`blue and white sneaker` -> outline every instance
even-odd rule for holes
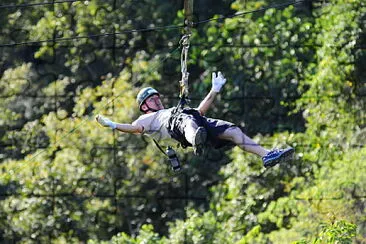
[[[287,161],[292,158],[294,151],[294,149],[290,147],[286,149],[275,149],[271,151],[266,155],[263,157],[262,158],[264,166],[265,167],[267,168],[272,167],[281,162],[283,162]]]

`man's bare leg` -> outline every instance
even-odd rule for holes
[[[185,135],[186,140],[193,145],[194,143],[196,131],[198,127],[196,123],[194,121],[190,120],[189,120],[186,125],[184,133]]]
[[[244,134],[240,128],[235,126],[236,127],[230,127],[223,132],[223,133],[218,136],[221,139],[227,140],[231,141],[241,148],[243,150],[248,152],[253,153],[261,157],[262,157],[268,154],[269,150],[266,149],[259,145],[246,135]]]

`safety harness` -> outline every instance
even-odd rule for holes
[[[178,104],[176,108],[173,109],[169,119],[167,128],[169,133],[171,137],[178,141],[183,148],[185,148],[192,145],[186,140],[186,139],[180,128],[183,124],[185,119],[182,115],[184,108],[184,104],[186,103],[184,99],[181,99],[180,103]]]
[[[183,148],[185,148],[191,145],[186,139],[184,135],[179,128],[182,125],[184,117],[179,115],[181,115],[185,107],[188,103],[188,78],[189,74],[187,71],[187,60],[189,44],[189,39],[190,35],[184,35],[179,43],[183,46],[181,57],[181,64],[182,68],[181,70],[182,74],[182,78],[180,82],[180,99],[176,107],[172,111],[168,123],[167,128],[169,133],[171,137],[178,141]],[[154,143],[163,154],[167,156],[170,162],[172,170],[176,172],[181,170],[180,162],[177,156],[175,151],[172,147],[168,146],[165,152],[163,149],[155,139],[153,139]]]
[[[188,88],[188,80],[189,74],[187,70],[188,50],[189,51],[191,31],[190,33],[191,22],[186,18],[186,34],[182,36],[182,37],[179,43],[182,47],[181,58],[181,71],[182,77],[180,81],[180,99],[176,107],[172,111],[168,124],[168,130],[172,138],[173,138],[180,142],[181,146],[184,148],[191,145],[186,139],[184,135],[179,128],[182,123],[183,123],[184,117],[179,115],[183,114],[182,113],[185,107],[189,103],[188,96],[189,93]]]
[[[186,139],[179,127],[183,124],[184,116],[181,116],[183,112],[185,107],[188,103],[188,93],[189,95],[188,86],[188,80],[189,74],[187,71],[187,65],[189,45],[190,45],[191,28],[193,25],[192,19],[193,11],[193,0],[184,0],[185,22],[185,33],[182,37],[179,43],[182,47],[181,58],[181,69],[182,77],[180,81],[180,99],[178,105],[173,109],[170,117],[168,123],[167,127],[168,131],[172,138],[173,138],[180,142],[180,145],[185,148],[191,145]],[[161,152],[167,156],[168,156],[171,166],[174,171],[178,171],[181,169],[179,160],[173,148],[169,146],[165,152],[156,140],[154,138],[154,142]]]

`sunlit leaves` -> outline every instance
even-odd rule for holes
[[[328,5],[318,5],[312,14],[305,14],[295,6],[243,15],[198,25],[193,31],[189,60],[192,101],[197,104],[210,88],[210,72],[221,70],[228,81],[209,115],[234,121],[255,137],[258,142],[267,148],[293,146],[297,152],[294,161],[265,170],[260,158],[237,148],[226,153],[231,157],[204,166],[201,159],[190,154],[190,150],[178,150],[185,171],[181,174],[172,174],[162,154],[150,141],[139,136],[123,134],[98,126],[94,119],[95,114],[102,114],[117,122],[130,123],[139,115],[135,100],[138,87],[153,86],[163,93],[164,101],[173,104],[178,97],[179,49],[174,50],[181,33],[170,31],[128,33],[124,30],[183,23],[182,11],[176,13],[170,3],[158,1],[123,1],[117,6],[100,0],[58,4],[49,8],[36,8],[32,11],[14,10],[3,24],[2,41],[50,40],[38,46],[20,48],[34,64],[24,64],[21,55],[10,58],[10,49],[5,49],[2,59],[1,98],[0,112],[1,142],[6,145],[1,155],[0,185],[5,198],[0,203],[0,233],[10,240],[68,243],[86,241],[97,244],[101,239],[116,243],[180,243],[184,242],[249,243],[288,243],[294,241],[348,241],[365,234],[362,228],[356,229],[355,225],[364,226],[364,160],[363,100],[355,94],[360,85],[354,74],[363,51],[354,51],[361,40],[359,19],[365,7],[360,1],[337,0]],[[233,10],[243,12],[269,6],[267,2],[247,2],[238,0],[230,3]],[[158,200],[186,196],[186,185],[191,183],[188,195],[203,197],[209,201],[202,204],[184,200],[165,200],[164,205]],[[297,98],[297,110],[288,116]],[[223,17],[215,12],[211,17]]]

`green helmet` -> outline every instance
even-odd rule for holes
[[[151,96],[157,94],[155,95],[160,95],[158,91],[151,87],[147,87],[142,89],[141,89],[138,94],[136,98],[136,100],[138,104],[140,110],[141,110],[141,106],[145,101],[147,98]]]

